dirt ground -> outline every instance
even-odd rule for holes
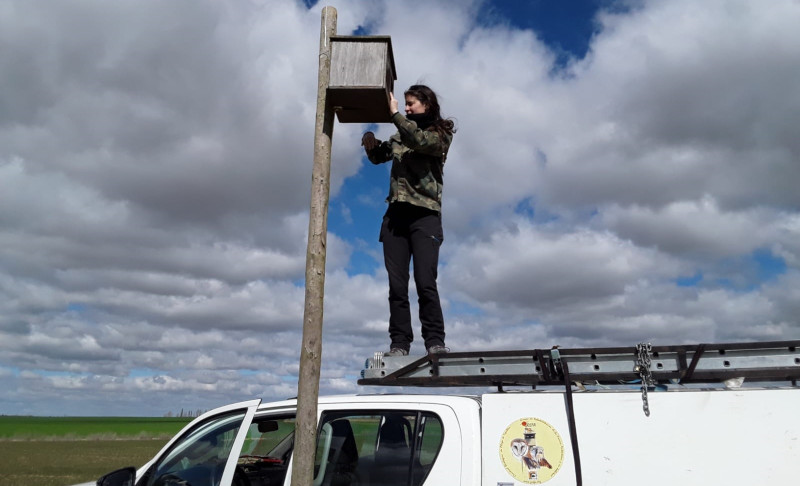
[[[144,439],[140,440],[65,440],[51,441],[28,440],[22,441],[0,440],[0,486],[66,486],[94,480],[106,473],[127,466],[140,467],[150,459],[168,442],[163,439],[154,440]]]

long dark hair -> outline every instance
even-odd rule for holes
[[[404,95],[410,95],[416,97],[422,104],[426,106],[426,114],[432,117],[433,121],[431,125],[428,129],[436,131],[440,136],[451,135],[456,132],[455,125],[452,119],[443,119],[440,112],[440,107],[437,96],[434,91],[425,85],[417,84],[409,87],[404,93]]]

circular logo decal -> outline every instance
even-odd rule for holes
[[[500,449],[500,458],[505,468],[511,476],[521,482],[531,484],[540,484],[552,479],[558,472],[563,462],[564,456],[564,448],[562,440],[559,434],[551,425],[544,421],[536,418],[523,418],[514,421],[506,428],[501,438]]]

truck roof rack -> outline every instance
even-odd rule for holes
[[[504,351],[462,352],[426,356],[419,358],[409,356],[387,357],[380,351],[366,361],[358,385],[445,387],[460,386],[512,386],[564,385],[564,369],[568,362],[568,381],[604,385],[612,385],[639,380],[649,386],[672,383],[717,383],[739,378],[761,382],[788,382],[795,387],[800,376],[800,341],[788,341],[659,346],[642,343],[634,347],[624,347],[514,350]]]

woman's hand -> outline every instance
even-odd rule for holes
[[[392,92],[390,92],[390,113],[392,116],[399,111],[399,103],[397,99],[394,96]]]
[[[373,132],[369,131],[362,136],[362,146],[364,146],[366,152],[370,151],[379,145],[379,143],[374,136]]]

